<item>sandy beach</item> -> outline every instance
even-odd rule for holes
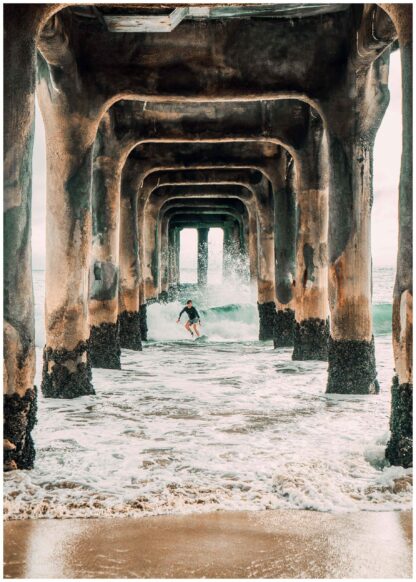
[[[257,512],[227,512],[129,519],[22,520],[5,522],[4,573],[6,578],[249,578],[412,578],[412,512],[364,512],[344,514],[335,514],[301,511],[261,511]]]

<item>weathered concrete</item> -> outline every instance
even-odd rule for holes
[[[4,262],[3,266],[4,286],[4,354],[3,388],[4,392],[4,465],[6,470],[32,468],[35,456],[31,432],[36,421],[36,390],[34,386],[35,366],[35,338],[31,248],[32,154],[34,137],[36,61],[36,41],[40,30],[49,17],[61,8],[63,4],[49,5],[4,5],[4,207]]]
[[[277,309],[275,315],[274,332],[273,339],[275,348],[286,347],[292,347],[294,344],[294,336],[296,323],[294,310],[290,308],[286,308],[284,309]]]
[[[293,360],[327,360],[329,331],[328,284],[328,257],[327,249],[328,227],[328,162],[326,137],[319,115],[311,108],[308,136],[302,149],[298,152],[296,169],[297,227],[296,258],[296,304]]]
[[[208,244],[209,228],[200,227],[197,229],[198,235],[198,243],[197,262],[198,284],[200,287],[204,287],[207,285],[208,277]]]
[[[147,341],[148,337],[147,315],[147,306],[146,304],[142,304],[139,309],[140,331],[141,338],[143,341]]]
[[[331,317],[331,338],[328,358],[328,392],[348,392],[369,394],[376,391],[377,386],[371,308],[371,247],[372,167],[373,146],[376,133],[388,103],[389,95],[387,83],[389,55],[387,51],[371,64],[354,61],[349,63],[343,84],[337,87],[336,94],[325,105],[329,150],[330,181],[329,186],[329,297]],[[345,363],[349,362],[350,368],[346,368]],[[350,359],[354,353],[356,360]]]
[[[123,310],[119,315],[119,329],[120,347],[137,351],[142,351],[142,333],[143,322],[142,324],[143,314],[139,308],[139,311],[131,311]],[[143,339],[147,339],[147,334],[143,334],[144,335]],[[146,331],[147,333],[147,326]]]
[[[91,380],[88,344],[90,333],[88,322],[88,276],[90,261],[92,225],[91,205],[92,161],[93,147],[99,119],[92,115],[93,102],[77,97],[83,86],[79,67],[71,49],[67,34],[60,19],[56,19],[38,40],[38,99],[44,121],[47,138],[47,207],[45,311],[46,323],[46,341],[42,385],[43,394],[48,397],[71,397],[94,393]],[[65,64],[65,75],[59,75],[60,67]],[[57,44],[63,52],[55,50]]]
[[[90,353],[92,367],[112,369],[121,369],[120,356],[121,356],[120,341],[120,332],[118,319],[117,315],[117,323],[102,323],[98,326],[91,326],[90,333],[89,349]]]
[[[268,340],[274,339],[275,318],[276,314],[275,301],[268,301],[270,302],[260,303],[258,301],[259,321],[259,339],[263,341]]]
[[[281,154],[276,161],[276,171],[272,182],[274,194],[275,252],[275,270],[276,310],[274,334],[274,347],[292,347],[294,342],[295,316],[296,253],[297,215],[294,166],[293,160],[285,150],[281,150]]]
[[[88,347],[88,341],[80,342],[72,350],[60,349],[55,349],[48,347],[44,349],[43,360],[42,391],[45,398],[72,398],[95,393],[91,381],[92,377],[91,368],[91,364]]]
[[[374,343],[374,336],[370,341],[364,340],[334,340],[331,335],[329,339],[328,356],[328,360],[331,366],[329,370],[327,389],[327,393],[354,394],[377,394],[379,391],[379,385],[376,376],[375,368],[376,370]]]
[[[114,129],[112,117],[108,112],[101,120],[95,141],[93,156],[92,202],[92,248],[91,267],[89,279],[89,322],[91,330],[90,342],[91,362],[93,367],[120,368],[120,345],[118,319],[119,255],[120,223],[120,201],[121,173],[118,162],[118,143],[114,136]]]
[[[393,299],[393,346],[396,374],[393,380],[392,393],[392,404],[390,424],[391,436],[385,455],[393,465],[412,466],[413,408],[413,378],[412,374],[413,358],[413,298],[412,275],[413,271],[412,218],[412,192],[413,182],[412,178],[413,134],[413,94],[412,90],[413,68],[412,64],[413,50],[412,36],[413,10],[412,4],[382,4],[382,8],[389,14],[395,26],[398,36],[401,54],[402,86],[402,122],[403,126],[402,143],[402,154],[399,193],[399,239],[396,278]]]
[[[120,346],[127,349],[142,350],[142,336],[140,308],[141,304],[140,277],[139,243],[138,220],[138,208],[137,191],[130,180],[130,176],[127,172],[123,176],[121,184],[119,261],[120,275],[118,316],[120,339]]]
[[[87,19],[88,27],[82,19],[68,18],[68,36],[83,60],[83,81],[89,80],[89,93],[105,103],[118,95],[145,98],[158,101],[162,99],[183,101],[267,98],[292,92],[317,99],[326,95],[332,86],[336,85],[342,77],[346,54],[351,44],[351,34],[356,28],[353,10],[342,11],[317,17],[325,34],[316,35],[317,18],[293,18],[289,35],[287,19],[245,18],[243,27],[240,18],[185,21],[169,34],[138,33],[120,34],[110,34],[99,20]],[[258,63],[262,64],[262,75],[258,75]],[[290,54],[290,71],[286,65]],[[93,77],[89,74],[92,69],[95,73]]]

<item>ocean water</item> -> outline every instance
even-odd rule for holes
[[[34,433],[37,450],[36,469],[5,474],[5,519],[136,516],[219,510],[283,508],[338,512],[409,509],[412,502],[412,470],[389,466],[383,455],[389,435],[390,389],[393,367],[391,340],[391,302],[394,274],[392,269],[379,269],[374,272],[374,323],[380,394],[368,396],[325,395],[326,362],[292,362],[290,349],[274,350],[271,342],[258,342],[258,321],[255,291],[236,284],[210,287],[203,297],[196,297],[207,341],[192,342],[176,320],[181,304],[151,305],[148,309],[149,341],[141,353],[123,350],[121,371],[93,369],[93,380],[97,394],[73,400],[48,400],[39,395],[39,420]],[[40,385],[44,283],[44,272],[34,272],[38,369],[36,383]]]

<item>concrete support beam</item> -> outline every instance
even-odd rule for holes
[[[297,208],[296,203],[295,184],[294,161],[286,151],[282,152],[276,163],[276,175],[273,181],[275,208],[274,216],[275,232],[275,276],[276,298],[276,309],[274,331],[274,348],[294,346],[295,319],[295,294],[296,260]]]
[[[66,68],[66,75],[60,75],[57,68],[49,66],[40,55],[38,61],[38,99],[44,121],[47,138],[46,276],[45,295],[46,338],[42,382],[42,391],[45,397],[70,398],[94,393],[89,352],[88,295],[88,278],[90,263],[92,231],[91,196],[93,147],[99,120],[90,112],[93,103],[78,99],[78,92],[82,90],[77,63],[74,59]]]
[[[120,369],[120,344],[118,314],[120,213],[120,190],[121,174],[118,161],[118,143],[115,138],[112,117],[108,112],[100,122],[94,148],[92,191],[92,219],[93,232],[91,266],[89,280],[89,302],[90,348],[91,363],[92,367]]]
[[[249,271],[248,265],[249,261],[247,254],[246,246],[244,238],[244,225],[235,220],[229,220],[223,224],[223,282],[227,281],[231,283],[245,280],[246,273]]]
[[[34,385],[35,367],[35,338],[31,251],[32,156],[34,132],[34,101],[36,66],[35,45],[40,16],[36,9],[13,5],[4,6],[4,210],[4,406],[4,437],[5,441],[4,460],[4,470],[33,468],[35,453],[31,432],[36,421],[36,389]]]
[[[303,149],[298,153],[296,171],[297,221],[298,226],[296,250],[297,263],[295,292],[296,296],[296,327],[295,325],[293,360],[328,360],[329,325],[327,249],[328,225],[328,162],[326,138],[320,119],[311,115],[309,134]]]
[[[208,280],[208,242],[209,228],[204,228],[200,227],[197,229],[198,235],[198,246],[197,261],[197,265],[198,287],[206,287]]]
[[[388,83],[388,54],[384,53],[370,67],[357,71],[352,64],[346,77],[344,86],[336,88],[344,95],[344,99],[334,96],[325,103],[324,114],[327,120],[330,168],[329,211],[329,289],[331,324],[328,359],[329,363],[327,392],[365,394],[378,392],[372,324],[371,293],[371,225],[373,148],[375,136],[389,100]]]
[[[396,278],[393,299],[393,347],[396,373],[393,379],[392,394],[392,405],[390,421],[391,437],[387,447],[386,456],[392,465],[412,466],[413,460],[413,358],[413,291],[412,282],[413,264],[412,225],[413,187],[412,175],[413,135],[413,95],[412,88],[413,68],[412,64],[413,50],[412,34],[413,8],[412,4],[381,4],[382,8],[388,13],[394,24],[398,35],[401,55],[402,87],[402,122],[403,126],[402,143],[402,154],[399,193],[399,239]]]
[[[258,187],[257,204],[258,208],[257,219],[258,245],[258,271],[257,275],[258,287],[259,334],[259,340],[272,340],[274,337],[275,313],[275,258],[274,223],[273,219],[274,213],[274,203],[270,181],[262,179],[261,183]]]
[[[131,182],[129,174],[124,174],[121,184],[120,225],[119,259],[120,273],[120,279],[118,303],[118,319],[120,339],[120,347],[137,351],[142,351],[142,330],[144,326],[143,319],[145,311],[141,311],[140,282],[139,242],[138,221],[138,207],[137,192],[135,185]]]

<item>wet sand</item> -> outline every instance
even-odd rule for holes
[[[28,520],[5,523],[5,578],[245,578],[410,578],[412,574],[412,512],[364,512],[339,515],[304,511],[230,512],[127,519]]]

